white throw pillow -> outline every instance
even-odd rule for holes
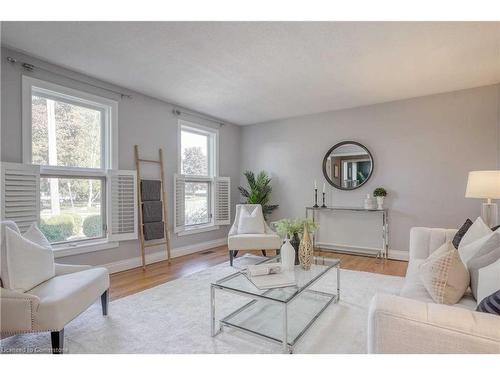
[[[42,232],[41,232],[36,223],[32,223],[28,230],[24,233],[23,237],[43,247],[48,248],[52,250],[50,243]]]
[[[486,297],[492,294],[500,289],[500,259],[495,262],[478,270],[478,274],[477,301],[478,304]]]
[[[469,261],[488,239],[493,233],[490,228],[486,225],[479,216],[468,230],[460,242],[458,249],[460,256],[465,265]]]
[[[19,229],[17,225],[14,221],[2,221],[0,224],[0,256],[0,278],[2,281],[2,286],[6,288],[6,283],[8,283],[8,272],[7,263],[6,258],[7,260],[6,239],[6,228],[11,228],[14,232],[20,233]]]
[[[262,210],[261,206],[255,206],[251,212],[249,212],[249,208],[242,206],[240,212],[239,220],[238,225],[238,234],[261,234],[265,233],[265,228]]]
[[[8,271],[8,275],[7,280],[2,280],[5,288],[25,292],[45,281],[55,276],[54,256],[52,249],[41,246],[25,238],[20,234],[10,228],[6,228],[6,259]]]

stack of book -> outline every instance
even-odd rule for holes
[[[252,283],[259,289],[267,289],[278,288],[296,285],[295,275],[294,271],[286,271],[280,263],[273,263],[269,264],[249,265],[245,271],[245,274]]]

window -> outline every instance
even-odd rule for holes
[[[212,207],[212,188],[213,180],[217,175],[217,142],[218,134],[217,130],[200,126],[196,124],[180,121],[179,124],[179,171],[184,177],[184,192],[183,196],[184,220],[182,224],[183,230],[206,228],[210,226],[214,226]]]
[[[107,171],[116,165],[116,125],[117,105],[114,101],[27,77],[23,77],[23,153],[24,163],[40,165],[40,228],[52,244],[65,244],[106,238],[107,234],[106,225],[107,221],[106,196]]]
[[[230,225],[230,177],[218,177],[218,130],[201,126],[196,124],[180,120],[178,135],[178,168],[179,174],[175,176],[174,231],[180,235],[195,233],[208,230],[216,229],[221,225]]]

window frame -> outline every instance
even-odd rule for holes
[[[215,224],[214,208],[215,210],[214,184],[215,178],[219,177],[219,130],[214,128],[202,125],[189,121],[178,119],[177,145],[178,147],[177,158],[177,166],[178,174],[183,175],[186,183],[208,182],[208,206],[210,222],[201,224],[184,225],[184,229],[176,234],[180,236],[219,229],[219,225]],[[182,174],[182,131],[186,131],[197,134],[208,136],[207,146],[208,168],[208,173],[206,176],[194,175],[188,175]]]
[[[23,74],[22,80],[22,159],[24,164],[32,164],[32,100],[33,88],[58,100],[60,99],[68,103],[83,106],[89,108],[104,110],[104,125],[102,131],[103,148],[101,158],[105,160],[104,165],[101,161],[101,168],[87,168],[41,165],[41,171],[44,175],[46,170],[62,171],[64,173],[71,171],[78,171],[78,173],[91,173],[100,170],[104,172],[108,169],[118,168],[118,102],[113,100],[95,95],[82,91],[24,75]]]
[[[101,125],[101,164],[99,168],[89,168],[45,165],[40,165],[40,178],[87,178],[98,179],[102,181],[101,213],[103,225],[104,237],[83,239],[53,243],[54,250],[60,257],[90,251],[116,247],[117,243],[109,242],[109,234],[106,229],[108,212],[107,197],[107,188],[108,170],[118,169],[118,102],[113,100],[82,91],[24,75],[22,79],[22,156],[23,164],[33,164],[32,155],[32,95],[37,92],[54,100],[101,111],[103,117]]]

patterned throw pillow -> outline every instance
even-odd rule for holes
[[[469,273],[466,267],[461,260],[458,251],[451,242],[447,242],[430,255],[419,267],[419,271],[422,282],[435,303],[452,305],[458,302],[463,296],[469,285]]]
[[[489,296],[483,299],[478,306],[476,310],[476,311],[495,314],[500,316],[500,289]]]
[[[472,226],[473,222],[468,218],[467,219],[465,222],[457,232],[454,237],[452,241],[453,244],[456,249],[458,249],[460,241],[461,241],[463,237],[466,233],[468,229]]]

